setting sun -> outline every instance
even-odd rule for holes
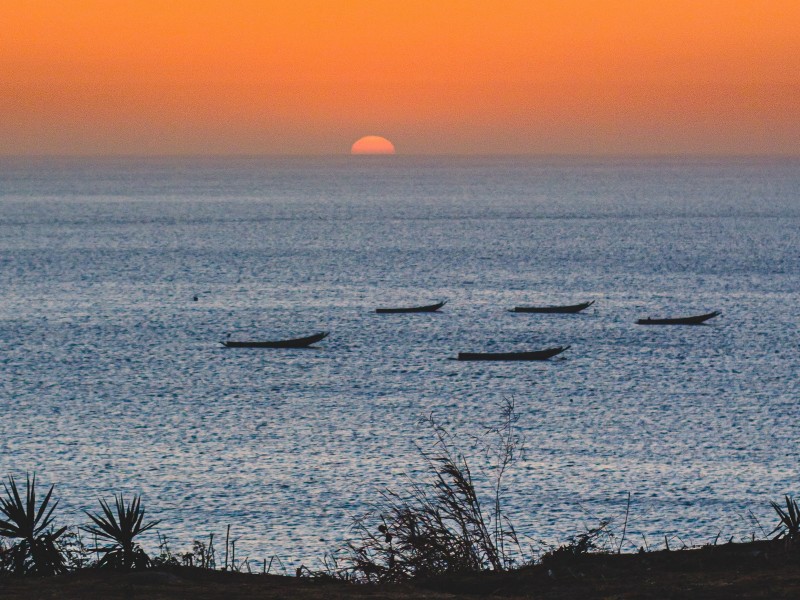
[[[351,154],[357,155],[370,154],[377,154],[386,155],[395,154],[395,147],[389,140],[381,136],[369,135],[361,138],[354,143],[351,148]]]
[[[509,0],[375,2],[371,0],[197,0],[106,2],[98,0],[0,1],[0,115],[0,155],[168,155],[342,154],[358,136],[380,131],[403,137],[399,154],[800,154],[800,4],[795,0],[675,0],[669,3],[634,0]]]

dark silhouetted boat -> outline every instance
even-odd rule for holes
[[[538,351],[522,352],[490,353],[459,353],[457,360],[464,361],[523,361],[546,360],[567,350],[570,346],[564,347],[556,347]]]
[[[329,335],[326,331],[310,336],[299,338],[285,340],[271,341],[235,341],[227,340],[222,342],[223,345],[230,348],[305,348],[325,338]]]
[[[671,318],[662,318],[656,319],[650,318],[637,320],[637,324],[644,325],[696,325],[701,324],[708,320],[721,314],[718,310],[705,314],[687,317]]]
[[[436,304],[424,306],[396,308],[377,308],[376,313],[386,314],[389,313],[426,313],[438,311],[447,301],[443,301]]]
[[[523,313],[577,313],[591,306],[595,301],[592,301],[574,305],[552,306],[518,306],[513,309],[510,309],[510,312]]]

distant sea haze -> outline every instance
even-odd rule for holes
[[[627,535],[631,548],[675,534],[693,543],[748,536],[756,529],[749,510],[767,529],[774,519],[768,501],[798,490],[800,407],[797,307],[800,273],[800,162],[776,159],[409,158],[391,157],[196,159],[0,159],[0,475],[36,472],[39,482],[55,484],[62,521],[80,523],[98,497],[137,493],[175,550],[231,524],[238,554],[312,564],[349,537],[351,517],[366,511],[382,489],[404,487],[404,475],[426,476],[419,450],[434,441],[418,419],[432,414],[459,439],[479,479],[485,461],[471,438],[498,417],[502,398],[514,398],[527,445],[505,481],[509,513],[525,540],[558,542],[584,524],[623,517],[628,491],[633,495]],[[571,349],[545,362],[467,363],[450,360],[460,352],[511,352],[569,345]],[[219,341],[290,338],[330,331],[314,350],[227,349]],[[636,319],[706,313],[714,309],[723,315],[696,327],[644,327]],[[508,313],[517,305],[590,302],[596,303],[575,316]],[[374,308],[431,304],[447,299],[440,313],[379,315]]]

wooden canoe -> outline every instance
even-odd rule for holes
[[[556,347],[538,351],[522,352],[492,353],[459,353],[457,360],[464,361],[523,361],[546,360],[567,350],[570,346],[564,347]]]
[[[394,308],[377,308],[375,312],[380,314],[395,313],[417,313],[436,312],[448,301],[443,301],[439,303],[431,305],[414,307]]]
[[[687,317],[671,318],[662,318],[656,319],[650,318],[637,320],[637,324],[644,325],[696,325],[701,324],[706,321],[721,314],[719,311],[715,311],[705,314]]]
[[[321,332],[313,335],[299,338],[285,340],[271,341],[233,341],[227,340],[222,342],[223,345],[230,348],[305,348],[325,338],[329,335],[327,332]]]
[[[524,313],[577,313],[591,306],[595,301],[592,301],[574,305],[552,306],[518,306],[510,310],[510,312]]]

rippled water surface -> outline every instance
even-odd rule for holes
[[[431,413],[461,439],[478,473],[481,461],[469,439],[497,416],[502,398],[514,398],[528,449],[507,477],[509,509],[518,528],[531,540],[558,542],[605,517],[620,518],[631,491],[630,547],[676,535],[689,544],[759,532],[750,512],[769,530],[774,524],[768,500],[800,491],[798,313],[800,276],[800,163],[782,160],[309,158],[305,159],[0,160],[0,474],[36,472],[42,482],[57,484],[62,521],[81,523],[81,510],[116,491],[139,494],[177,548],[231,523],[238,554],[312,563],[348,537],[351,516],[361,514],[384,486],[403,486],[403,473],[418,474],[424,467],[416,446],[428,447],[432,437],[418,419]],[[560,358],[541,363],[464,363],[451,360],[458,352],[537,349],[570,344]],[[292,337],[324,330],[332,333],[316,350],[231,350],[218,344],[229,333],[238,340]],[[645,327],[634,324],[639,317],[696,314],[716,309],[724,315],[700,327]],[[580,315],[527,315],[506,312],[515,305],[588,302],[597,303]],[[450,300],[440,314],[376,315],[374,307],[431,303]]]

